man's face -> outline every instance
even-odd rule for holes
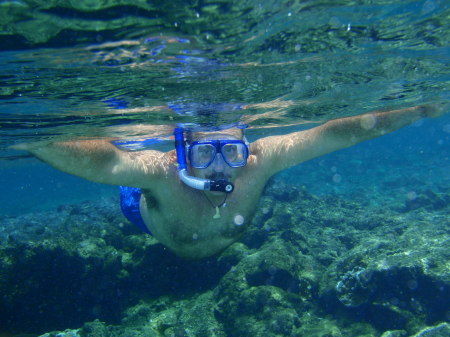
[[[233,168],[228,165],[223,158],[222,153],[217,153],[214,158],[212,162],[208,167],[200,169],[191,167],[195,176],[200,178],[214,180],[225,180],[229,181],[233,183],[239,174],[240,168]],[[217,140],[236,140],[240,138],[238,138],[228,134],[223,134],[215,133],[198,139],[198,141]]]

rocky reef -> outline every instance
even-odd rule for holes
[[[335,196],[317,197],[308,193],[304,188],[288,186],[274,179],[267,187],[251,226],[242,239],[217,256],[202,261],[186,261],[173,255],[150,236],[140,233],[121,215],[117,199],[62,206],[55,211],[0,218],[0,332],[20,336],[64,337],[96,336],[194,336],[205,337],[296,336],[327,337],[334,336],[431,337],[450,336],[450,270],[449,229],[448,222],[449,204],[435,201],[449,200],[449,193],[429,194],[413,205],[406,199],[402,209],[379,208],[348,201]]]

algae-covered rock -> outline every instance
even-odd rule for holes
[[[369,207],[332,196],[321,198],[309,194],[305,189],[288,186],[274,180],[266,190],[255,218],[242,239],[217,256],[198,261],[186,261],[173,255],[150,236],[140,233],[124,219],[115,201],[61,207],[55,216],[53,212],[3,219],[0,223],[0,286],[3,296],[0,305],[0,324],[11,331],[39,333],[60,330],[45,337],[64,336],[75,333],[82,337],[173,336],[232,336],[296,336],[327,337],[332,336],[387,337],[425,336],[429,333],[445,333],[448,326],[433,325],[448,319],[450,282],[448,270],[449,253],[446,243],[448,235],[447,208],[431,212],[425,208],[399,213],[392,210]]]
[[[450,336],[450,325],[447,323],[442,323],[435,326],[425,328],[413,336],[410,337],[446,337]]]
[[[383,337],[406,337],[408,335],[406,331],[404,330],[389,330],[391,331],[386,331],[380,336]]]
[[[417,194],[415,193],[405,200],[405,205],[403,209],[405,212],[421,208],[432,210],[439,210],[445,208],[450,202],[450,193],[437,193],[431,190],[427,190]]]
[[[82,335],[80,333],[80,329],[72,329],[74,330],[67,329],[67,330],[60,332],[45,333],[45,334],[38,336],[41,337],[82,337]]]
[[[328,291],[335,294],[339,301],[351,311],[357,311],[361,315],[370,315],[375,317],[372,324],[379,329],[405,329],[412,332],[426,323],[445,320],[449,310],[450,286],[450,276],[448,269],[449,251],[446,247],[448,226],[445,214],[435,214],[431,221],[425,213],[417,212],[405,217],[396,215],[396,223],[389,226],[381,226],[374,230],[330,266],[323,280],[322,293]],[[333,295],[325,301],[330,302]]]
[[[306,301],[314,298],[318,295],[316,286],[320,271],[315,268],[315,263],[311,257],[303,255],[300,251],[288,245],[282,240],[274,238],[258,249],[251,251],[238,262],[222,279],[215,291],[215,297],[217,302],[216,315],[223,323],[229,335],[250,336],[291,335],[301,324],[299,317],[300,313],[306,310],[309,306]]]
[[[157,297],[164,294],[208,288],[208,283],[219,277],[227,267],[223,265],[212,262],[210,266],[211,273],[196,279],[196,275],[202,274],[207,261],[197,262],[187,262],[169,253],[150,236],[141,233],[125,221],[118,205],[114,199],[111,203],[102,202],[63,207],[57,213],[47,212],[13,218],[4,219],[0,226],[0,232],[7,233],[6,228],[14,228],[13,235],[5,236],[5,241],[0,248],[0,289],[2,293],[0,304],[0,326],[12,331],[31,332],[43,332],[71,327],[78,328],[84,323],[98,318],[109,323],[119,323],[125,309],[138,302],[143,297]],[[39,226],[46,229],[38,232]]]

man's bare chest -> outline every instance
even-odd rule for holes
[[[146,201],[148,217],[149,221],[148,225],[157,238],[159,234],[167,238],[170,237],[175,240],[187,242],[194,238],[198,240],[212,240],[218,237],[227,238],[238,238],[249,224],[255,209],[255,203],[248,199],[244,200],[237,195],[229,195],[225,198],[212,200],[201,192],[194,191],[197,193],[177,195],[173,195],[165,200],[155,199],[144,194]]]
[[[164,201],[158,201],[159,208],[152,207],[153,203],[149,204],[149,212],[154,214],[155,221],[161,220],[167,224],[172,223],[177,227],[181,226],[181,223],[192,228],[223,227],[229,227],[231,224],[238,227],[248,224],[254,207],[251,202],[239,201],[231,195],[218,200],[210,200],[202,191],[186,198],[182,196],[173,197]]]
[[[164,189],[160,189],[155,193],[150,191],[144,192],[141,204],[141,213],[147,226],[157,240],[183,256],[198,258],[202,256],[209,256],[225,248],[238,239],[249,225],[254,212],[255,212],[260,195],[260,191],[239,188],[244,184],[236,184],[237,188],[225,198],[217,197],[209,199],[206,193],[181,185],[166,185]]]

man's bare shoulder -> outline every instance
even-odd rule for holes
[[[271,154],[293,146],[302,144],[302,143],[311,138],[313,134],[317,132],[317,128],[311,128],[313,129],[304,130],[287,134],[281,135],[277,135],[264,137],[257,140],[250,145],[250,153],[257,155]]]
[[[164,152],[153,150],[143,150],[141,151],[128,152],[128,151],[121,152],[121,156],[120,165],[122,169],[131,173],[148,175],[158,177],[166,176],[174,166],[176,163],[176,156],[175,151]]]
[[[269,177],[278,172],[287,168],[305,161],[314,157],[315,153],[318,149],[317,144],[318,135],[321,131],[320,125],[319,127],[299,131],[287,134],[270,136],[259,139],[251,144],[250,150],[251,154],[255,156],[255,162],[262,174]]]
[[[165,152],[154,150],[143,150],[139,151],[125,151],[124,154],[125,155],[131,158],[139,158],[147,160],[161,159],[162,160],[171,162],[172,161],[176,161],[176,157],[175,150],[169,151],[170,152]]]

